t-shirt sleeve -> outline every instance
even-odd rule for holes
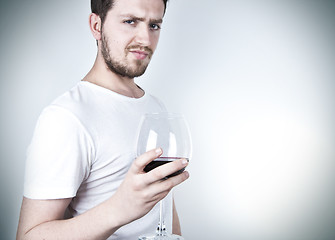
[[[92,140],[84,127],[76,117],[69,111],[60,107],[54,106],[49,106],[43,111],[38,120],[30,146],[28,147],[27,154],[24,190],[24,196],[33,199],[55,199],[70,198],[75,196],[78,189],[83,181],[88,177],[94,151]]]

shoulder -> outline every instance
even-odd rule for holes
[[[57,142],[66,142],[71,141],[78,142],[78,139],[86,139],[92,144],[92,140],[91,135],[83,124],[81,120],[77,118],[77,116],[67,109],[59,106],[54,105],[50,105],[44,108],[38,119],[34,132],[33,140],[45,143],[48,142],[53,144]]]
[[[48,106],[43,110],[42,115],[63,119],[66,118],[73,121],[81,124],[87,128],[89,124],[86,123],[94,116],[94,112],[97,111],[97,106],[101,105],[98,101],[97,93],[85,83],[81,81],[79,82],[73,87],[58,97]]]
[[[51,104],[51,106],[57,106],[70,110],[76,109],[79,107],[84,107],[90,102],[93,97],[94,99],[94,94],[92,94],[92,92],[83,82],[79,82],[73,87],[55,99]]]
[[[64,133],[64,135],[69,135],[74,133],[88,136],[91,138],[86,126],[85,121],[85,116],[88,116],[87,112],[89,111],[88,106],[92,94],[89,93],[89,90],[84,87],[83,88],[81,82],[63,94],[58,97],[50,104],[43,109],[38,119],[37,124],[35,129],[35,133],[41,133],[46,132],[50,134],[51,133],[58,136],[63,135],[60,133]]]
[[[166,111],[166,108],[163,102],[157,97],[153,95],[146,93],[149,104],[154,105],[155,105],[159,108],[160,108],[161,111]]]

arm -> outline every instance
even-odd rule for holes
[[[159,156],[162,152],[152,150],[142,155],[135,160],[121,185],[113,196],[101,204],[79,216],[65,220],[63,219],[64,213],[71,199],[49,200],[33,200],[25,198],[23,199],[17,235],[17,240],[40,239],[88,239],[92,240],[99,239],[106,239],[122,226],[135,220],[143,216],[150,211],[155,204],[166,196],[173,187],[188,179],[188,173],[186,172],[163,181],[164,177],[184,168],[187,164],[181,160],[176,161],[166,164],[147,173],[143,173],[143,168],[150,162]]]
[[[173,201],[173,215],[172,232],[173,234],[177,234],[177,235],[181,236],[181,230],[180,223],[177,211],[176,209],[174,199]]]
[[[24,198],[23,199],[17,236],[17,240],[30,239],[69,239],[71,236],[71,239],[107,239],[113,232],[117,230],[119,226],[116,218],[112,219],[107,215],[112,213],[115,217],[115,207],[111,206],[107,207],[107,202],[101,204],[95,208],[88,211],[86,213],[74,218],[63,220],[64,213],[71,199],[43,200],[35,200]]]

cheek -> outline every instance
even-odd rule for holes
[[[118,25],[111,25],[109,29],[108,35],[111,45],[114,45],[110,47],[112,47],[116,49],[125,49],[127,45],[131,42],[132,39],[131,32],[125,28],[123,28]]]
[[[152,37],[151,41],[152,45],[151,43],[152,46],[151,47],[153,51],[155,50],[158,44],[160,34],[158,32],[156,35],[155,33]]]
[[[117,38],[110,39],[110,49],[115,53],[124,53],[125,50],[129,44],[129,39],[121,38],[115,37]]]

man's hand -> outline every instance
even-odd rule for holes
[[[166,196],[172,188],[186,180],[189,176],[188,172],[185,171],[179,175],[163,180],[167,176],[186,167],[189,162],[185,159],[180,159],[156,168],[147,173],[143,171],[144,167],[149,163],[160,156],[163,151],[159,148],[147,152],[137,158],[131,166],[124,180],[113,197],[115,201],[119,203],[120,208],[120,212],[119,216],[123,216],[123,219],[120,219],[122,225],[126,224],[143,216],[153,208],[155,204]]]

